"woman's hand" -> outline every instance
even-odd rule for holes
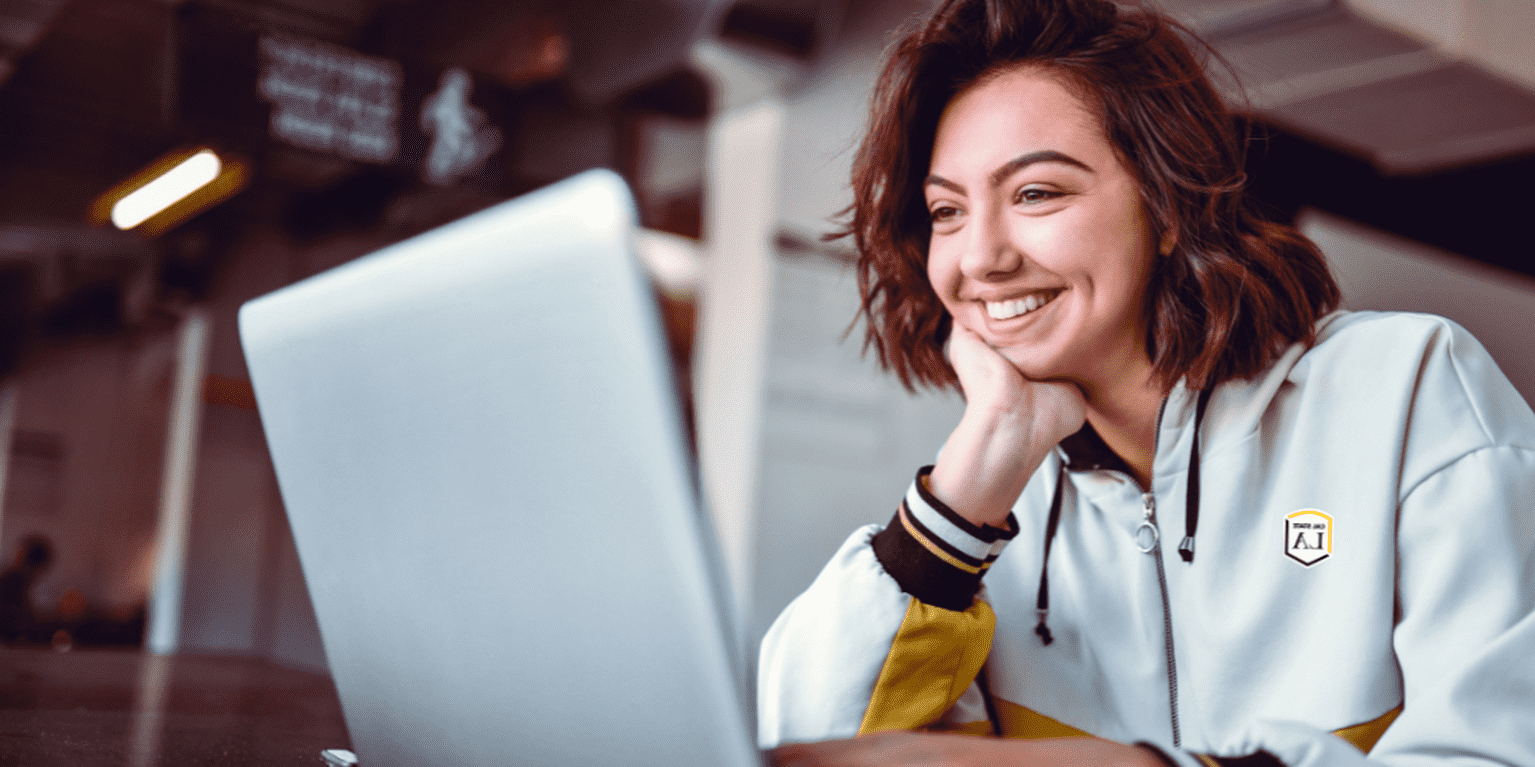
[[[1073,384],[1055,381],[1045,382],[1026,379],[1013,364],[967,328],[955,322],[947,352],[965,394],[966,408],[960,423],[949,438],[929,479],[932,493],[960,515],[977,524],[1001,525],[1034,471],[1059,441],[1081,428],[1085,420],[1085,402],[1081,390]]]
[[[1026,740],[1011,740],[963,735],[891,731],[845,740],[779,746],[770,753],[770,762],[777,767],[1018,767],[1081,765],[1085,767],[1164,767],[1162,761],[1144,748],[1093,738],[1069,738]]]

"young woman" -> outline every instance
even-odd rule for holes
[[[949,0],[897,44],[877,86],[871,125],[855,163],[850,231],[857,242],[867,342],[906,385],[960,386],[967,409],[933,466],[920,470],[889,524],[858,530],[764,638],[759,671],[761,738],[779,764],[1142,764],[1343,765],[1380,763],[1535,764],[1535,416],[1474,338],[1436,316],[1335,312],[1339,293],[1317,249],[1292,229],[1261,220],[1243,199],[1242,142],[1179,27],[1154,12],[1098,0]]]

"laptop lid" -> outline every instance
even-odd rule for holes
[[[351,738],[362,767],[434,765],[757,765],[753,718],[713,533],[700,513],[654,299],[632,255],[636,216],[626,186],[612,171],[591,171],[395,245],[247,303],[240,311],[240,330],[266,436]]]

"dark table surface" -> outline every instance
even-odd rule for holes
[[[0,767],[183,767],[322,766],[321,749],[350,747],[334,685],[327,675],[289,669],[259,658],[185,655],[155,656],[134,651],[14,649],[0,648]]]

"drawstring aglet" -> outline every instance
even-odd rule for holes
[[[1050,645],[1053,641],[1053,636],[1046,622],[1048,613],[1048,609],[1041,609],[1037,611],[1039,621],[1034,631],[1041,639],[1044,645]]]
[[[1185,536],[1180,543],[1178,547],[1178,551],[1184,562],[1191,563],[1194,558],[1194,540],[1192,536]]]

